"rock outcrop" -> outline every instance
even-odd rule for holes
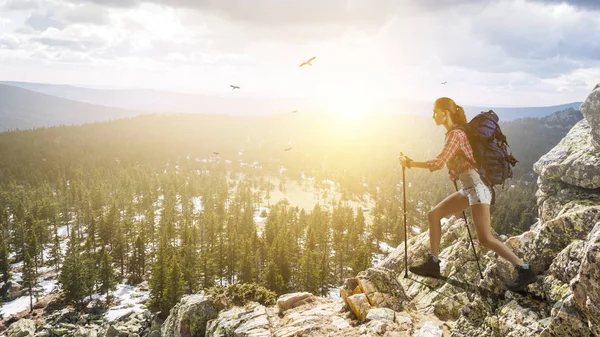
[[[168,317],[164,323],[161,330],[161,336],[170,337],[182,337],[203,336],[205,335],[207,323],[211,320],[217,318],[218,313],[220,308],[215,307],[215,306],[209,297],[198,294],[184,296],[176,306],[172,308]]]
[[[355,278],[346,279],[340,289],[341,303],[303,293],[287,294],[280,297],[277,306],[264,306],[253,302],[217,312],[202,305],[192,310],[200,310],[202,318],[196,321],[206,323],[206,336],[470,336],[516,336],[520,337],[539,336],[600,336],[600,84],[580,107],[585,118],[575,125],[561,142],[534,165],[534,169],[539,175],[537,197],[540,218],[526,233],[503,240],[541,276],[536,283],[530,284],[525,295],[506,291],[505,282],[514,277],[514,268],[506,261],[475,243],[484,278],[480,278],[464,221],[455,217],[443,221],[440,260],[443,279],[422,278],[411,275],[404,277],[404,251],[407,244],[410,263],[415,263],[429,252],[429,233],[422,233],[409,239],[373,268],[360,272]],[[190,299],[184,299],[172,312],[163,329],[163,336],[205,336],[198,325],[193,334],[183,310]]]

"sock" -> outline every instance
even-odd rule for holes
[[[430,254],[434,262],[438,263],[440,262],[439,258],[431,253]]]
[[[529,269],[529,264],[525,264],[518,266],[519,268],[527,270]]]

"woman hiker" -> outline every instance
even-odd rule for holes
[[[467,123],[466,115],[462,107],[456,104],[451,98],[441,97],[435,101],[433,115],[436,125],[443,125],[446,129],[445,144],[443,150],[435,159],[423,162],[416,162],[405,156],[399,156],[401,164],[409,168],[423,168],[432,171],[441,170],[446,163],[450,177],[454,181],[459,180],[462,188],[444,199],[428,213],[430,244],[430,252],[424,263],[408,268],[413,273],[421,276],[440,277],[440,261],[438,257],[440,251],[441,229],[440,220],[446,216],[458,213],[470,207],[473,220],[480,244],[492,250],[515,266],[517,273],[516,279],[506,284],[508,289],[514,291],[522,291],[526,289],[527,285],[536,281],[537,277],[531,268],[513,253],[505,244],[494,237],[491,232],[490,206],[492,197],[491,189],[483,182],[475,167],[470,163],[475,163],[472,149],[468,141],[465,131],[456,127]]]

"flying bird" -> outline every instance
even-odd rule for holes
[[[309,65],[312,66],[311,62],[317,57],[315,56],[314,56],[310,58],[306,61],[304,61],[298,66],[301,67],[305,65]]]
[[[293,110],[292,113],[297,113],[299,111],[297,110]]]
[[[443,85],[447,84],[447,82],[445,81],[440,83]]]
[[[219,152],[213,152],[213,154],[218,155],[219,155]]]
[[[293,148],[291,147],[284,149],[284,151],[289,151]]]
[[[233,89],[231,90],[240,89],[240,87],[239,86],[231,85],[229,86]]]

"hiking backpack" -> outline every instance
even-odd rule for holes
[[[498,123],[499,119],[498,115],[493,110],[479,113],[471,121],[464,125],[460,126],[465,132],[472,148],[475,160],[474,164],[484,183],[490,187],[497,185],[503,184],[506,179],[512,178],[512,168],[518,162],[513,155],[507,142],[506,137],[502,132]]]

